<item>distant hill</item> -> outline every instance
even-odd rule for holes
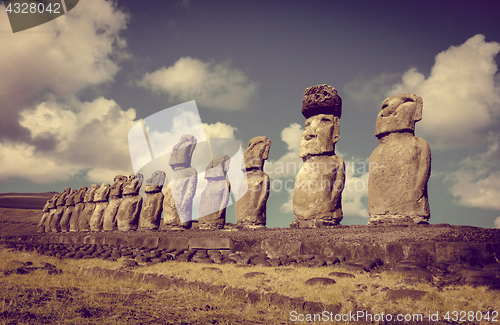
[[[21,209],[30,209],[41,210],[49,199],[51,199],[55,193],[53,192],[48,192],[46,193],[0,193],[0,207],[6,208]]]

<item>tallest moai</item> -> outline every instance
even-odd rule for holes
[[[307,88],[304,93],[302,109],[302,113],[306,119],[304,132],[300,141],[300,156],[304,162],[296,177],[293,198],[293,210],[296,221],[292,223],[290,227],[311,228],[338,225],[343,218],[342,207],[342,194],[345,179],[344,162],[342,158],[335,154],[335,143],[340,139],[339,122],[342,110],[342,101],[335,88],[325,84]]]

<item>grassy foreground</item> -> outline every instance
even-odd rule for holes
[[[106,278],[94,278],[80,274],[80,269],[97,266],[110,269],[121,268],[122,260],[113,262],[96,259],[76,260],[70,259],[62,260],[33,253],[10,251],[0,248],[0,324],[231,324],[276,324],[289,323],[291,310],[282,310],[263,300],[255,304],[249,304],[221,295],[214,295],[200,290],[183,287],[161,290],[147,283],[124,281]],[[304,284],[305,280],[314,277],[327,277],[331,271],[346,272],[340,268],[268,267],[207,264],[168,261],[163,263],[135,268],[135,272],[162,274],[192,281],[201,281],[213,284],[263,292],[274,292],[294,298],[298,297],[331,305],[342,304],[342,314],[355,310],[367,310],[374,314],[379,313],[423,314],[439,312],[442,316],[448,311],[483,312],[500,311],[500,292],[489,291],[484,287],[458,286],[439,289],[427,283],[404,284],[402,276],[383,272],[379,274],[356,274],[356,278],[335,278],[336,284],[326,286],[319,284],[311,286]],[[398,300],[388,300],[386,296],[388,289],[403,288],[422,290],[429,292],[419,301],[406,298]],[[36,267],[49,262],[62,270],[62,274],[50,274],[44,269],[36,270],[29,274],[4,274],[29,261]],[[250,272],[263,272],[252,277],[244,275]]]

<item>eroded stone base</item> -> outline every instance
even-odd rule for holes
[[[312,219],[310,220],[300,220],[290,223],[290,228],[292,228],[299,229],[297,228],[303,229],[322,228],[327,227],[338,226],[340,222],[322,220]]]
[[[416,216],[391,215],[390,215],[371,215],[367,225],[375,226],[378,225],[407,225],[409,226],[417,224],[428,224],[428,217]]]

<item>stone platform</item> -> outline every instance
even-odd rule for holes
[[[500,229],[495,229],[461,226],[444,225],[394,226],[388,227],[366,226],[341,226],[325,229],[298,229],[276,228],[257,230],[239,230],[235,229],[210,231],[197,230],[181,231],[129,232],[101,232],[20,234],[16,236],[1,236],[0,241],[5,243],[48,244],[59,244],[71,246],[86,245],[145,248],[157,249],[168,252],[177,252],[203,250],[217,250],[228,253],[255,254],[265,254],[269,260],[288,257],[297,258],[308,256],[338,257],[346,262],[359,260],[364,258],[379,259],[385,264],[395,264],[409,259],[423,266],[431,265],[442,262],[453,264],[457,263],[472,266],[500,263]]]

